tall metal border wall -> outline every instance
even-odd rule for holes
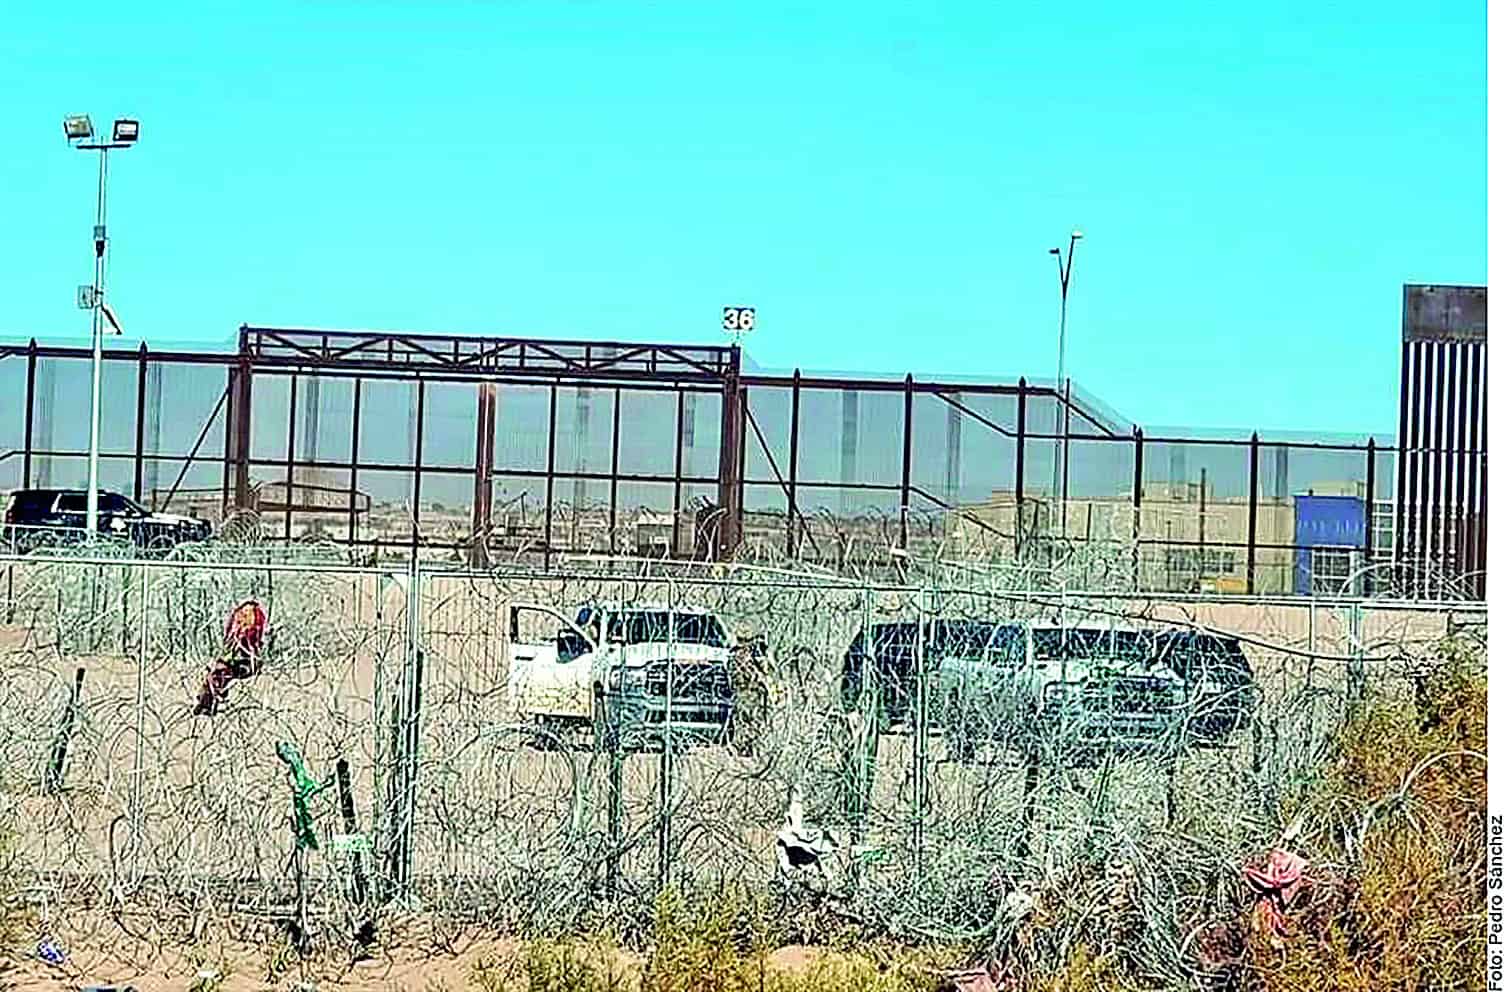
[[[236,353],[108,350],[104,367],[100,482],[155,508],[204,515],[230,534],[252,531],[261,539],[337,541],[373,558],[402,556],[481,567],[510,563],[547,568],[593,556],[795,560],[853,574],[869,565],[921,559],[1050,560],[1065,548],[1132,547],[1132,586],[1146,591],[1289,594],[1302,588],[1346,596],[1412,593],[1441,599],[1482,597],[1482,563],[1462,554],[1412,562],[1416,581],[1402,583],[1396,551],[1396,446],[1155,436],[1096,411],[1069,383],[1065,400],[1043,385],[752,374],[742,369],[739,348],[242,327]],[[0,348],[0,491],[25,486],[80,486],[87,472],[89,351],[31,345]],[[1298,516],[1298,496],[1334,496],[1347,502],[1349,521],[1319,530]],[[1444,448],[1443,444],[1413,443],[1413,457]]]

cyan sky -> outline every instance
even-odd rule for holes
[[[142,144],[112,161],[110,298],[135,344],[223,343],[240,323],[720,343],[720,306],[757,305],[761,322],[747,349],[762,368],[1052,378],[1059,291],[1048,248],[1082,227],[1070,302],[1069,375],[1139,424],[1394,433],[1401,283],[1486,281],[1486,47],[1483,3],[1061,4],[830,4],[582,3],[241,5],[81,3],[8,9],[0,43],[5,135],[0,163],[0,338],[87,338],[87,316],[74,308],[74,286],[89,281],[95,162],[65,147],[59,120],[68,112],[141,117]]]

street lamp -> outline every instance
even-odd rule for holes
[[[96,139],[91,119],[88,115],[72,115],[65,118],[63,124],[66,140],[75,149],[99,152],[99,169],[96,223],[93,230],[95,254],[95,274],[93,286],[79,291],[79,306],[92,311],[92,380],[91,421],[86,514],[86,529],[90,540],[98,534],[98,477],[103,320],[109,320],[116,333],[121,333],[120,324],[105,303],[106,198],[109,150],[129,148],[139,139],[140,122],[129,117],[114,120],[110,140]]]
[[[1049,249],[1057,264],[1061,297],[1056,388],[1058,399],[1059,419],[1055,452],[1053,481],[1056,491],[1054,500],[1060,504],[1060,530],[1063,537],[1066,525],[1066,511],[1064,485],[1064,474],[1068,467],[1068,454],[1065,450],[1066,419],[1068,415],[1068,394],[1065,377],[1065,345],[1067,305],[1075,245],[1084,236],[1080,230],[1072,230],[1068,248],[1063,254],[1058,247]]]

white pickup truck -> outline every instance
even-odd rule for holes
[[[732,726],[734,691],[730,661],[732,640],[716,614],[700,608],[626,604],[592,604],[580,606],[570,618],[549,606],[516,604],[509,611],[510,696],[524,717],[556,732],[590,728],[596,750],[631,748],[665,738],[727,742]],[[533,611],[557,624],[554,641],[524,642],[520,635],[520,615]]]

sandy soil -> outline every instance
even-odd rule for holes
[[[455,992],[489,987],[489,982],[505,982],[492,988],[522,986],[520,944],[505,938],[469,940],[465,948],[454,954],[427,954],[403,950],[357,963],[346,969],[315,964],[302,971],[297,961],[271,961],[267,952],[246,945],[223,945],[215,950],[212,962],[197,963],[177,953],[149,963],[123,963],[107,953],[81,953],[62,967],[51,967],[35,960],[22,962],[15,971],[0,970],[0,988],[10,992],[53,992],[98,986],[132,987],[141,992],[178,992],[195,989],[205,992],[253,992],[316,989],[325,992]],[[645,956],[619,948],[581,950],[581,960],[601,975],[612,974],[617,988],[630,992],[638,989]],[[840,952],[793,944],[768,953],[765,964],[768,974],[798,975],[830,959],[843,956]]]

